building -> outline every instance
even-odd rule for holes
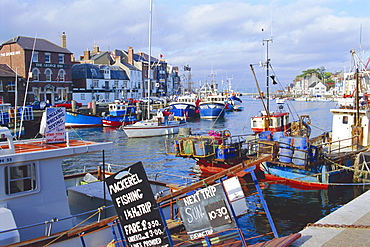
[[[19,106],[23,105],[24,101],[25,90],[26,82],[23,78],[16,74],[17,73],[6,64],[0,64],[0,104],[8,103],[13,106]]]
[[[44,39],[19,36],[15,37],[1,44],[0,51],[0,64],[6,64],[11,68],[18,73],[21,78],[26,78],[27,84],[26,86],[27,90],[26,102],[41,101],[47,101],[52,104],[63,100],[72,99],[72,74],[71,70],[72,64],[72,53],[66,47],[66,37],[64,32],[62,38],[62,47]]]
[[[127,86],[129,82],[129,79],[125,71],[121,68],[117,66],[107,65],[97,65],[88,63],[74,64],[72,68],[73,88],[73,99],[85,105],[86,105],[93,100],[97,101],[103,99],[108,100],[112,102],[117,99],[121,99],[124,98],[124,93]]]

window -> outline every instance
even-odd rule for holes
[[[49,53],[45,53],[45,63],[50,63],[51,61],[51,54]]]
[[[64,62],[64,54],[59,54],[58,57],[58,62],[61,64],[65,63]]]
[[[32,61],[33,62],[38,62],[38,52],[34,52],[33,54]]]
[[[257,127],[257,121],[253,120],[252,125],[252,127]]]
[[[81,96],[81,100],[86,100],[86,95],[84,94],[79,95]]]
[[[7,87],[8,92],[15,92],[15,82],[9,81]]]
[[[34,98],[37,102],[38,101],[40,100],[40,93],[39,88],[33,88]]]
[[[96,88],[99,86],[99,80],[95,80],[97,79],[93,80],[93,87]]]
[[[5,193],[9,195],[27,191],[31,191],[36,189],[36,167],[35,163],[29,163],[31,164],[27,164],[16,166],[7,166],[4,168],[5,176]]]
[[[62,68],[61,70],[59,70],[58,74],[57,81],[65,81],[65,77],[66,73]]]
[[[343,116],[343,124],[348,124],[348,116]]]
[[[40,73],[39,69],[35,68],[32,70],[32,77],[33,81],[39,81],[40,80],[39,77]]]
[[[52,71],[50,69],[46,69],[45,71],[46,81],[51,81],[52,79]]]
[[[0,82],[0,92],[3,92],[3,83],[1,79]]]

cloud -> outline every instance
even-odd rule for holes
[[[365,52],[364,59],[369,56],[370,30],[370,20],[365,9],[367,1],[323,0],[305,1],[301,0],[245,1],[238,0],[230,1],[225,0],[203,1],[178,1],[156,0],[153,6],[153,20],[152,55],[162,54],[169,63],[180,66],[187,64],[191,66],[194,82],[208,80],[212,69],[218,72],[216,79],[221,80],[232,76],[235,84],[241,87],[253,87],[255,83],[248,65],[266,61],[266,42],[262,45],[262,39],[274,39],[269,44],[269,56],[277,76],[284,85],[290,83],[303,70],[324,66],[329,71],[334,72],[350,66],[349,50],[353,48],[359,49],[360,41]],[[119,0],[96,1],[92,0],[56,0],[52,1],[42,0],[13,0],[11,4],[5,0],[0,0],[0,12],[2,27],[0,34],[0,43],[19,35],[44,38],[60,45],[60,33],[66,32],[68,49],[78,57],[87,49],[92,49],[95,43],[101,50],[126,49],[131,46],[137,51],[148,52],[148,39],[149,1]],[[255,69],[259,79],[264,82],[264,69],[256,65]],[[360,39],[360,28],[362,24],[362,34]]]

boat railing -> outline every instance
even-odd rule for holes
[[[42,226],[44,225],[45,227],[44,236],[51,236],[53,227],[56,224],[61,223],[67,220],[77,219],[77,218],[86,216],[86,219],[89,219],[95,216],[96,216],[96,222],[100,222],[104,218],[103,215],[104,211],[114,207],[114,205],[110,205],[108,206],[103,206],[97,209],[92,210],[77,214],[76,214],[61,218],[57,218],[55,217],[47,221],[42,222],[15,228],[0,231],[0,235],[3,234],[14,231],[17,231],[29,229]],[[74,227],[85,225],[81,223],[87,223],[85,224],[93,223],[90,221],[82,221],[78,223]]]
[[[221,149],[223,150],[227,150],[231,152],[239,152],[239,156],[245,154],[245,152],[240,153],[241,150],[245,149],[247,153],[251,153],[252,147],[256,150],[256,145],[252,145],[249,141],[256,138],[249,134],[241,135],[236,135],[232,136],[229,134],[216,134],[212,133],[209,135],[202,135],[180,136],[168,139],[165,140],[166,153],[182,157],[199,158],[205,158],[216,155],[217,151]]]
[[[323,143],[324,144],[322,144],[315,147],[320,148],[326,152],[329,156],[329,157],[335,155],[345,152],[351,152],[359,150],[363,148],[363,147],[360,143],[360,139],[361,139],[359,135],[357,135],[352,137],[340,140]]]

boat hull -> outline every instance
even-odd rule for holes
[[[116,117],[112,116],[108,116],[102,119],[102,123],[104,127],[117,127],[124,126],[136,123],[137,121],[136,117],[132,116],[120,116]]]
[[[200,118],[209,119],[224,118],[225,114],[225,104],[214,102],[208,102],[210,103],[204,102],[206,103],[201,103],[199,107]]]
[[[325,172],[326,169],[322,169],[321,171],[314,171],[295,168],[294,167],[280,166],[270,162],[265,162],[262,169],[265,173],[266,181],[274,181],[280,183],[288,184],[294,187],[302,189],[327,189],[329,186],[329,184],[352,182],[353,172],[348,171],[344,170],[331,171]]]
[[[180,124],[176,121],[175,120],[176,123],[169,121],[171,122],[167,125],[157,125],[159,124],[151,121],[147,121],[149,122],[141,121],[143,122],[138,122],[132,125],[125,126],[123,129],[126,134],[129,138],[138,138],[151,137],[169,135],[178,133],[180,127],[183,127],[187,124]]]
[[[196,106],[192,104],[180,103],[175,103],[177,102],[170,104],[170,112],[173,113],[174,117],[180,118],[193,119],[198,117],[197,110]]]
[[[98,116],[94,115],[90,115],[73,112],[66,112],[66,127],[97,127],[102,126],[102,118]]]

